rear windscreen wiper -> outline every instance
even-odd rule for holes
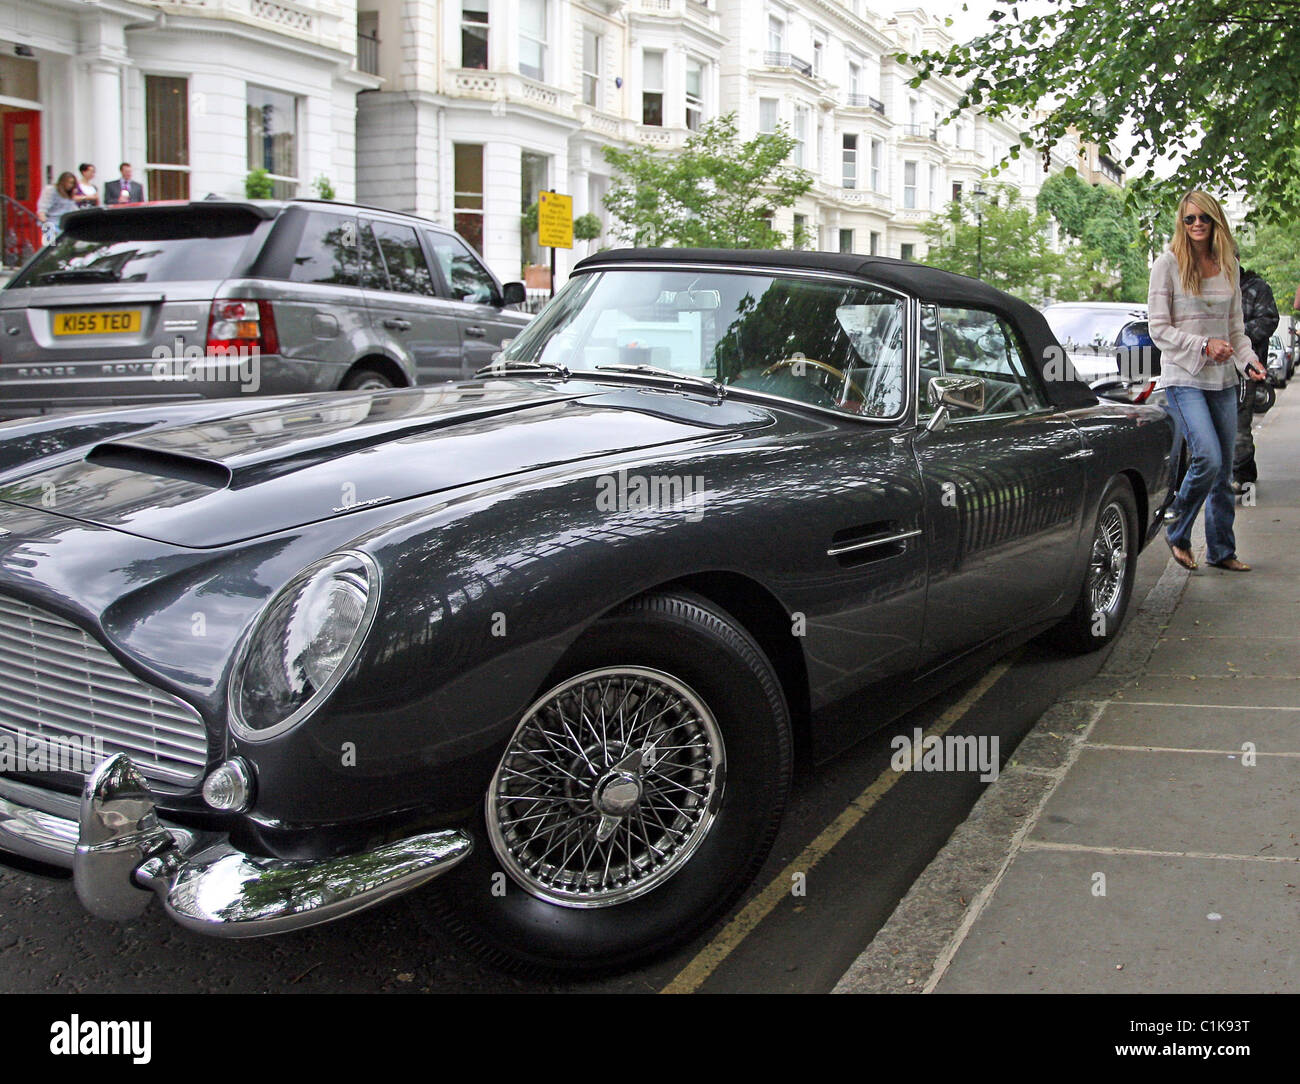
[[[83,280],[88,281],[104,281],[115,282],[120,280],[120,273],[114,270],[106,269],[82,268],[84,269],[69,269],[52,271],[44,273],[39,276],[42,283],[53,283]]]

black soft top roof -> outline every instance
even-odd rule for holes
[[[1062,410],[1096,405],[1098,400],[1087,384],[1075,378],[1066,355],[1042,315],[1029,304],[980,280],[917,263],[885,257],[810,251],[667,248],[626,248],[602,251],[577,263],[575,270],[629,262],[675,262],[732,264],[749,268],[820,270],[862,277],[938,305],[975,307],[994,311],[1008,318],[1021,332],[1053,404]],[[1044,373],[1043,367],[1050,359],[1055,361],[1053,374]]]

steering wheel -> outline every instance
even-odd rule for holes
[[[1029,404],[1022,390],[1012,387],[1003,389],[985,404],[981,414],[994,414],[1006,412],[1028,412]]]
[[[860,403],[865,402],[867,397],[861,388],[846,376],[844,372],[826,363],[807,358],[794,357],[778,361],[763,371],[761,375],[765,377],[784,367],[793,367],[799,365],[811,366],[830,373],[840,380],[842,385],[846,384],[849,389],[856,393]]]

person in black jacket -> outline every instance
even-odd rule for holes
[[[1260,275],[1243,267],[1241,271],[1240,282],[1245,333],[1250,338],[1253,350],[1261,362],[1268,357],[1268,343],[1279,322],[1279,315],[1272,290]],[[1238,396],[1237,434],[1234,452],[1233,477],[1233,492],[1240,494],[1246,484],[1255,484],[1258,479],[1252,424],[1254,409],[1254,386],[1247,381],[1243,392]]]

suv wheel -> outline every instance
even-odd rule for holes
[[[377,391],[389,389],[395,387],[394,382],[387,376],[375,370],[367,368],[360,368],[351,372],[341,385],[341,390],[350,391]]]

